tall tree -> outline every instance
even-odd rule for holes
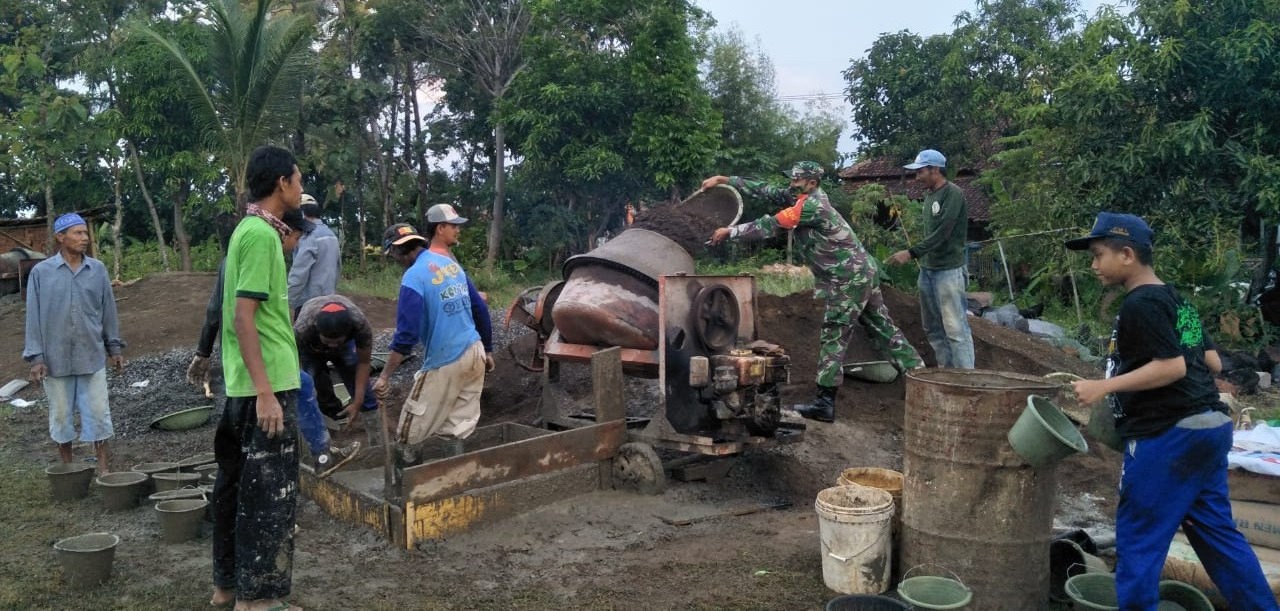
[[[1014,134],[1014,114],[1028,103],[1047,96],[1062,68],[1057,42],[1075,29],[1076,0],[978,0],[974,10],[959,14],[953,33],[924,38],[906,31],[880,36],[862,58],[855,59],[844,73],[848,86],[846,91],[863,148],[873,154],[906,158],[923,148],[938,148],[959,165],[982,165],[995,150],[993,143],[1000,137]]]
[[[697,76],[701,48],[695,42],[704,15],[683,0],[649,0],[632,4],[602,3],[591,0],[540,0],[531,5],[533,21],[525,50],[530,63],[513,85],[503,112],[510,112],[514,149],[522,158],[519,170],[531,188],[541,189],[577,218],[586,231],[566,226],[578,249],[620,217],[626,201],[660,192],[662,199],[677,196],[680,185],[692,184],[709,170],[719,141],[719,121]]]
[[[993,211],[994,220],[1004,227],[1025,227],[1036,219],[1051,218],[1068,225],[1085,225],[1100,208],[1144,214],[1160,232],[1161,248],[1207,253],[1222,234],[1274,226],[1280,214],[1280,102],[1280,0],[1190,3],[1173,0],[1139,0],[1128,17],[1106,9],[1065,47],[1074,61],[1049,98],[1022,110],[1022,130],[990,177],[1001,202]],[[1210,257],[1192,256],[1165,260],[1170,276],[1195,284],[1219,271]],[[1263,258],[1275,256],[1272,236],[1261,240]],[[1035,205],[1036,215],[1027,215],[1028,205]]]
[[[421,26],[423,36],[430,42],[428,56],[435,66],[447,67],[446,78],[451,74],[468,76],[485,95],[491,107],[499,107],[514,80],[526,65],[520,46],[531,22],[526,0],[455,0],[433,4]],[[492,269],[498,255],[502,239],[505,214],[505,194],[506,120],[502,112],[490,112],[493,133],[492,170],[493,198],[485,261],[486,267]]]
[[[136,29],[138,35],[166,50],[183,77],[196,125],[206,139],[206,145],[225,165],[241,205],[245,199],[245,174],[249,156],[254,148],[284,133],[298,122],[289,119],[298,113],[301,80],[310,55],[308,47],[312,34],[311,22],[297,14],[272,14],[272,0],[255,0],[253,13],[247,13],[238,0],[216,0],[208,5],[207,17],[211,22],[206,34],[209,74],[202,74],[180,44],[155,28],[143,26]]]
[[[704,77],[713,107],[721,118],[721,141],[714,165],[718,173],[737,175],[755,175],[777,170],[782,164],[780,158],[783,134],[787,127],[787,115],[777,98],[774,66],[757,41],[754,45],[748,44],[740,30],[731,29],[712,36]]]

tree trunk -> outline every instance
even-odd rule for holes
[[[166,272],[171,271],[163,229],[156,206],[146,185],[142,169],[136,148],[130,140],[125,140],[126,147],[134,169],[137,181],[151,217],[158,242],[163,267]]]
[[[415,140],[415,155],[418,167],[417,176],[417,191],[416,198],[418,202],[419,216],[419,228],[425,219],[425,211],[429,206],[429,173],[425,151],[425,140],[422,133],[422,125],[420,117],[420,106],[416,95],[412,95],[411,99],[413,116],[413,123],[417,136]]]
[[[56,250],[56,243],[53,230],[55,220],[54,215],[53,192],[52,180],[46,179],[44,186],[44,191],[45,213],[47,229],[46,233],[47,237],[46,253],[52,255]],[[117,206],[119,205],[117,198]]]
[[[112,233],[114,253],[113,262],[113,277],[118,282],[121,278],[121,263],[123,256],[121,232],[123,217],[122,190],[121,185],[122,181],[121,174],[122,170],[117,162],[112,163],[113,186],[115,201],[115,213],[112,228]]]
[[[485,261],[485,267],[488,272],[493,270],[501,244],[504,218],[505,154],[505,131],[503,123],[500,119],[496,123],[494,133],[494,198],[492,206],[492,216],[487,246],[488,250]]]
[[[191,184],[187,181],[182,179],[172,201],[173,209],[174,242],[181,259],[181,270],[185,272],[192,272],[192,264],[190,248],[190,236],[185,232],[184,215],[185,207],[191,192]]]

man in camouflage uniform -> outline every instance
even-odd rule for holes
[[[764,239],[786,230],[794,230],[794,242],[800,259],[808,264],[816,279],[815,297],[825,299],[824,319],[821,329],[816,398],[812,403],[797,406],[796,410],[804,417],[827,422],[834,422],[834,407],[837,390],[843,379],[843,359],[854,329],[854,320],[860,322],[875,347],[886,354],[900,371],[923,367],[923,361],[890,318],[879,287],[877,262],[865,249],[844,218],[835,210],[819,185],[823,170],[815,161],[798,162],[787,175],[790,179],[790,190],[739,177],[713,176],[702,182],[703,189],[727,183],[740,191],[786,208],[776,214],[764,216],[754,221],[716,230],[709,241],[716,245],[727,239]]]

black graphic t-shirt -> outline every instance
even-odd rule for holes
[[[1110,396],[1111,406],[1117,418],[1117,430],[1124,439],[1148,437],[1160,434],[1186,416],[1210,409],[1227,410],[1218,400],[1218,393],[1204,359],[1207,338],[1195,308],[1168,285],[1144,285],[1134,289],[1126,296],[1113,328],[1106,370],[1107,378],[1124,374],[1139,368],[1154,360],[1185,357],[1187,375],[1169,385],[1151,390],[1116,393]]]

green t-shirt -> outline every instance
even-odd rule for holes
[[[287,278],[282,243],[278,233],[262,218],[247,216],[239,223],[231,239],[225,264],[222,317],[222,353],[227,397],[252,397],[258,394],[242,357],[234,325],[236,298],[248,298],[260,301],[254,321],[273,393],[300,388],[299,360],[289,308]]]
[[[947,182],[943,187],[925,195],[923,202],[924,239],[908,250],[918,259],[921,267],[930,270],[948,270],[963,266],[968,221],[967,204],[962,190],[953,183]]]

